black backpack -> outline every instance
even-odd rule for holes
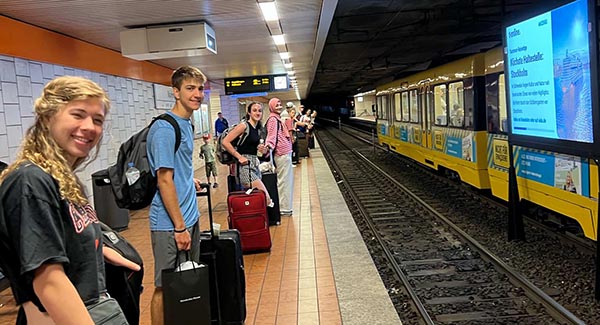
[[[152,201],[157,189],[157,179],[152,174],[147,155],[146,147],[147,145],[147,135],[153,123],[160,119],[167,121],[173,126],[176,135],[175,152],[178,150],[181,142],[181,130],[176,120],[171,116],[165,113],[154,118],[150,124],[140,131],[132,136],[120,146],[116,164],[108,168],[110,182],[117,206],[124,209],[135,210],[141,209],[147,207]],[[126,173],[130,162],[133,162],[135,168],[139,170],[140,174],[139,179],[131,185],[128,184]]]
[[[100,222],[103,238],[104,245],[113,249],[124,257],[141,266],[140,271],[134,271],[124,267],[115,265],[105,262],[105,266],[106,288],[111,297],[115,298],[119,304],[129,324],[139,324],[140,312],[140,296],[143,290],[142,282],[144,273],[143,262],[141,256],[137,251],[126,239],[106,225]]]
[[[222,140],[239,124],[235,124],[225,130],[218,136],[217,140],[215,153],[216,153],[217,158],[221,164],[232,164],[236,162],[236,160],[222,145]],[[245,132],[240,136],[238,138],[235,145],[232,140],[232,145],[236,148],[243,143],[249,134],[249,128],[246,121],[242,120],[240,123],[246,124]]]

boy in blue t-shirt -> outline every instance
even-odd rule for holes
[[[176,120],[181,130],[181,144],[175,152],[176,131],[167,121],[159,120],[152,124],[147,136],[147,149],[148,159],[152,172],[156,175],[158,188],[151,205],[149,215],[155,274],[155,288],[151,304],[151,317],[154,324],[164,322],[161,273],[163,269],[175,268],[177,254],[189,250],[191,260],[199,262],[200,245],[199,214],[195,193],[200,190],[200,180],[193,178],[193,144],[194,138],[191,117],[194,111],[198,110],[204,98],[204,85],[206,78],[198,68],[190,66],[183,66],[174,71],[171,77],[175,105],[168,113]]]

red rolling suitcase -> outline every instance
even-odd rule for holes
[[[228,220],[229,224],[229,228],[239,230],[241,237],[242,249],[244,253],[270,250],[271,246],[271,240],[270,236],[265,193],[257,188],[245,191],[237,191],[229,193],[228,198],[228,205],[229,215]]]

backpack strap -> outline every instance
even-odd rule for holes
[[[170,115],[166,113],[164,113],[160,115],[156,117],[155,117],[149,126],[150,127],[155,121],[160,119],[168,122],[171,124],[175,131],[176,138],[175,145],[175,150],[173,151],[177,152],[178,148],[180,147],[182,134],[181,136],[181,130],[179,125],[175,119]],[[193,129],[193,124],[192,127]]]
[[[236,147],[237,147],[243,144],[248,136],[249,134],[249,127],[248,122],[247,120],[244,124],[245,126],[245,130],[243,134],[240,137],[237,142]]]
[[[272,117],[269,117],[265,126],[265,128],[266,128],[268,124],[271,119],[272,118],[274,118],[275,119],[277,124],[276,139],[275,148],[272,149],[275,149],[277,147],[278,143],[278,135],[280,128],[280,121],[276,119],[278,118],[272,116]]]

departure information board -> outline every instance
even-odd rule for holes
[[[226,95],[250,93],[275,91],[280,90],[287,90],[287,75],[265,75],[263,76],[242,77],[234,78],[228,78],[224,80],[225,84],[225,89]],[[283,89],[281,79],[282,77],[286,79],[286,87]]]

